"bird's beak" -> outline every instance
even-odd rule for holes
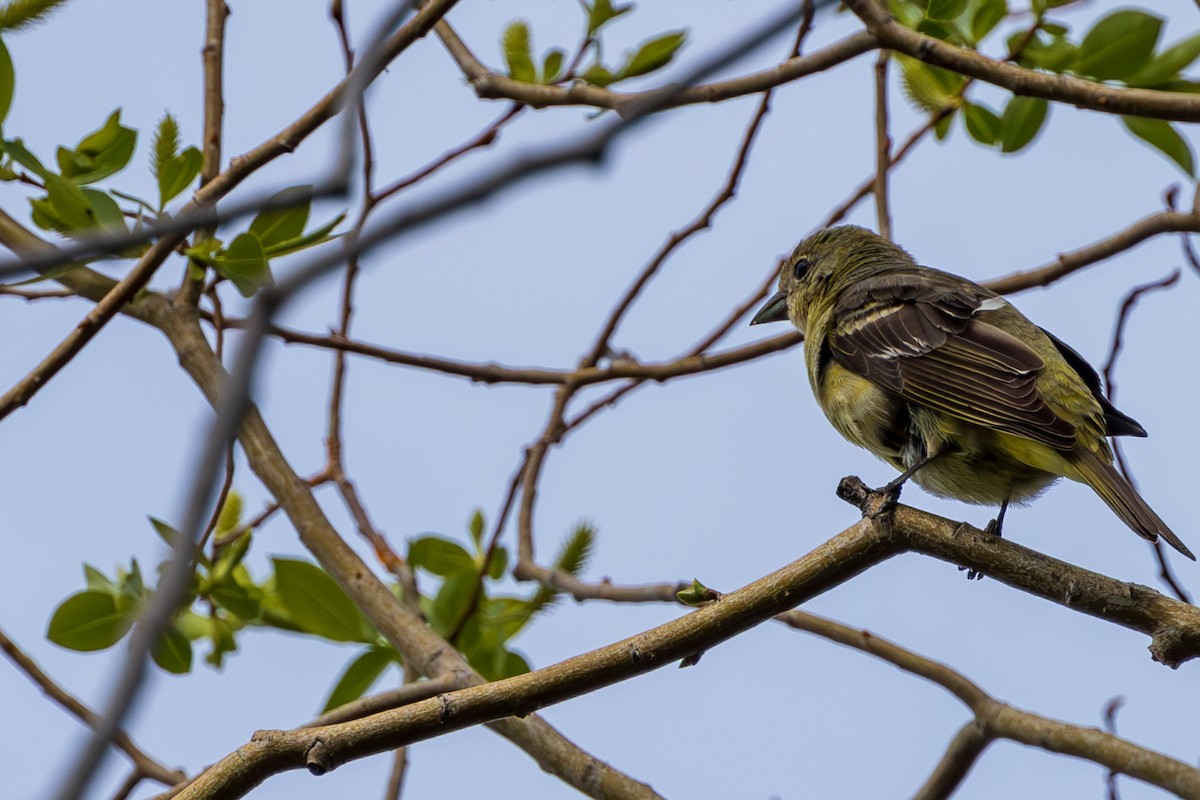
[[[749,324],[754,325],[764,323],[785,321],[788,319],[787,294],[783,291],[778,291],[766,301],[753,318]]]

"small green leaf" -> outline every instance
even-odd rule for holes
[[[272,258],[292,253],[330,241],[341,234],[331,236],[331,232],[346,216],[343,212],[325,225],[293,239],[283,241],[266,248],[265,253]]]
[[[112,231],[118,231],[123,232],[128,230],[124,214],[112,196],[105,192],[83,186],[81,190],[88,202],[95,227]]]
[[[1039,132],[1047,115],[1048,104],[1045,99],[1020,96],[1014,96],[1007,105],[1001,118],[1000,142],[1002,152],[1007,153],[1017,152],[1029,144]]]
[[[537,81],[536,71],[533,63],[531,51],[529,27],[524,21],[514,21],[505,29],[502,39],[503,49],[509,72],[510,77],[516,80],[529,83],[533,83]]]
[[[597,0],[589,7],[585,5],[588,10],[586,33],[587,37],[592,37],[608,22],[632,10],[632,3],[621,6],[615,6],[608,0]]]
[[[973,103],[967,103],[964,108],[964,120],[969,135],[976,141],[983,145],[990,146],[996,144],[1001,128],[1001,122],[1000,117],[987,107]]]
[[[551,84],[559,76],[564,62],[565,54],[563,50],[555,48],[548,52],[545,57],[543,63],[541,81],[544,84]]]
[[[606,87],[613,83],[617,78],[607,68],[600,64],[596,63],[587,68],[579,77],[586,82],[602,88]]]
[[[971,19],[970,26],[971,34],[975,42],[983,40],[1008,14],[1007,0],[982,0],[977,6]]]
[[[174,624],[165,630],[162,638],[152,653],[153,660],[162,669],[173,674],[185,674],[190,671],[193,657],[191,643],[188,639]]]
[[[251,224],[249,230],[256,235],[265,249],[301,236],[307,223],[312,200],[313,186],[304,185],[286,188],[268,199],[268,205],[272,207],[257,214]]]
[[[463,547],[453,541],[433,535],[416,539],[409,544],[408,559],[413,567],[421,568],[432,574],[445,577],[451,575],[465,573],[473,576],[476,572],[476,562]]]
[[[200,171],[202,163],[202,154],[196,147],[189,147],[166,162],[157,175],[160,199],[160,211],[171,200],[186,190],[194,182]]]
[[[9,0],[0,5],[0,31],[9,31],[18,32],[29,28],[45,20],[48,15],[58,7],[64,4],[68,0]]]
[[[0,40],[0,126],[6,118],[11,106],[15,88],[15,74],[10,55],[4,44]]]
[[[692,584],[689,588],[680,591],[676,593],[676,597],[682,603],[689,606],[702,606],[712,602],[720,598],[720,594],[703,584],[698,579],[693,579]]]
[[[498,680],[523,674],[530,672],[531,668],[526,659],[521,655],[513,651],[503,651],[502,656],[492,676],[491,680]]]
[[[85,563],[83,566],[86,583],[88,590],[97,591],[114,594],[118,591],[117,586],[105,575],[93,566]]]
[[[624,65],[618,69],[617,74],[619,80],[641,76],[657,70],[668,64],[685,41],[686,35],[685,31],[676,31],[655,38],[642,43],[632,55],[628,56]]]
[[[930,114],[936,113],[949,106],[956,105],[961,102],[960,94],[965,83],[965,78],[953,72],[929,65],[911,57],[894,54],[900,65],[904,90],[910,101],[918,108]]]
[[[179,142],[179,127],[175,118],[167,111],[160,122],[155,132],[152,144],[152,175],[161,182],[161,177],[166,166],[178,154]]]
[[[73,151],[59,148],[59,163],[63,177],[71,180],[78,184],[92,183],[114,174],[124,168],[132,157],[136,144],[137,132],[120,124],[120,108],[111,114],[104,126],[84,137]]]
[[[248,552],[252,539],[251,531],[247,531],[220,549],[220,554],[212,568],[211,577],[214,583],[220,583],[227,579],[240,563]]]
[[[219,274],[230,280],[244,297],[251,297],[259,287],[270,282],[270,275],[267,260],[260,241],[253,233],[242,233],[237,236],[223,252],[213,259],[213,265]]]
[[[508,562],[508,553],[506,548],[502,547],[497,547],[492,553],[487,566],[487,576],[493,580],[498,580],[504,575]]]
[[[389,665],[395,661],[395,652],[389,649],[375,647],[368,649],[349,663],[336,683],[322,709],[324,713],[361,697],[367,692]]]
[[[1130,116],[1122,116],[1121,120],[1130,132],[1156,149],[1177,165],[1190,177],[1195,177],[1194,157],[1190,144],[1175,128],[1170,122],[1164,120]]]
[[[4,140],[0,145],[8,156],[14,161],[36,175],[44,179],[47,174],[51,174],[33,154],[25,147],[22,139],[17,138],[10,140]]]
[[[440,634],[445,635],[465,612],[467,603],[478,580],[478,576],[473,570],[469,572],[457,572],[445,578],[432,604],[429,617],[429,624]]]
[[[1126,78],[1134,74],[1146,64],[1154,50],[1162,27],[1162,18],[1140,11],[1127,9],[1113,12],[1096,23],[1084,38],[1079,48],[1078,58],[1072,66],[1073,71],[1100,81]]]
[[[233,530],[238,527],[243,510],[244,500],[238,491],[230,491],[227,495],[219,514],[215,532],[219,535]]]
[[[929,0],[928,6],[925,13],[929,19],[938,20],[953,20],[963,13],[967,6],[967,0]]]
[[[78,651],[93,651],[105,649],[119,641],[132,624],[133,616],[118,610],[116,599],[111,593],[90,590],[71,595],[58,606],[51,618],[46,635],[49,640],[61,646]]]
[[[275,572],[274,581],[279,598],[292,621],[310,633],[337,641],[371,641],[367,635],[368,626],[360,611],[337,583],[320,567],[304,561],[276,558],[273,560]]]
[[[227,580],[211,588],[208,595],[215,603],[245,622],[257,621],[262,613],[262,600],[245,587],[232,580]]]
[[[1198,58],[1200,58],[1200,34],[1196,34],[1177,43],[1159,54],[1126,80],[1132,86],[1154,86],[1175,78]]]
[[[477,508],[473,513],[468,523],[468,531],[474,543],[477,552],[481,550],[485,524],[485,518],[481,509]]]

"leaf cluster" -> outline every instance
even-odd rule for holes
[[[1039,0],[1033,4],[1033,23],[1010,31],[1006,38],[1006,58],[1029,69],[1134,87],[1195,93],[1200,85],[1183,74],[1200,56],[1200,34],[1193,35],[1160,50],[1158,46],[1164,19],[1146,11],[1127,9],[1112,11],[1094,23],[1081,38],[1073,35],[1068,24],[1048,18],[1047,13],[1067,3],[1062,0]],[[940,116],[937,131],[939,139],[948,135],[953,118],[961,114],[968,136],[978,143],[1010,154],[1022,150],[1036,138],[1049,114],[1045,99],[1011,95],[1001,111],[964,96],[969,82],[964,76],[898,55],[906,94],[924,112]],[[1005,0],[892,0],[890,7],[894,16],[903,24],[925,34],[962,47],[975,49],[1006,20],[1017,19]],[[1190,145],[1170,121],[1124,115],[1120,120],[1133,135],[1167,157],[1190,177],[1195,178],[1195,159]]]
[[[528,83],[551,84],[576,79],[602,87],[657,71],[668,65],[687,37],[684,31],[667,32],[645,40],[633,50],[627,52],[616,63],[606,63],[603,57],[602,31],[614,20],[634,10],[634,4],[615,5],[609,0],[580,1],[584,16],[584,36],[577,49],[578,55],[571,63],[579,63],[586,53],[592,53],[591,64],[577,74],[571,71],[563,72],[566,51],[562,48],[552,48],[542,57],[540,69],[533,58],[530,28],[526,21],[514,21],[502,33],[502,46],[510,78]]]

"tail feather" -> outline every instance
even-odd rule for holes
[[[1084,456],[1075,463],[1084,480],[1134,532],[1151,541],[1157,541],[1158,535],[1179,552],[1194,561],[1196,557],[1179,538],[1141,497],[1133,487],[1112,464],[1093,453],[1084,450]]]

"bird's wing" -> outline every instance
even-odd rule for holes
[[[1075,447],[1075,426],[1054,414],[1037,389],[1037,374],[1046,365],[1040,355],[1016,337],[985,321],[983,312],[1001,309],[1003,301],[983,288],[938,270],[922,270],[922,274],[894,273],[879,275],[860,282],[840,294],[835,306],[829,342],[833,356],[840,364],[906,399],[984,427],[1019,435],[1063,451]]]

